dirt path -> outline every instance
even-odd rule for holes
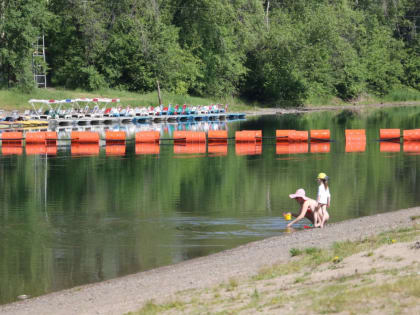
[[[139,309],[147,300],[154,299],[159,301],[181,290],[207,287],[227,280],[232,277],[247,276],[257,273],[262,267],[290,259],[289,249],[294,248],[314,246],[320,247],[329,246],[335,241],[346,240],[356,240],[385,230],[412,225],[411,216],[420,216],[420,207],[350,220],[329,225],[324,229],[304,230],[247,244],[234,249],[208,256],[187,261],[181,263],[99,283],[82,286],[6,305],[0,306],[0,314],[121,314]]]

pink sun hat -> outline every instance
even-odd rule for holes
[[[303,199],[303,200],[307,200],[310,198],[306,197],[305,190],[302,188],[301,188],[299,189],[294,193],[296,194],[291,194],[288,196],[292,199],[299,198],[299,197]]]

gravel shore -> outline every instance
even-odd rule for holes
[[[262,267],[281,262],[286,262],[290,257],[289,250],[293,248],[316,247],[328,247],[335,241],[356,240],[388,230],[412,225],[411,216],[420,216],[420,207],[407,209],[349,220],[328,225],[326,228],[297,231],[276,237],[272,237],[264,240],[250,243],[227,251],[140,273],[99,283],[77,287],[18,302],[0,306],[0,314],[121,314],[141,308],[144,303],[151,299],[159,301],[168,297],[181,290],[206,287],[225,281],[232,277],[249,276],[258,272]]]

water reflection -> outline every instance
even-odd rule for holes
[[[384,120],[354,114],[350,117],[333,113],[268,117],[217,125],[213,123],[108,126],[102,130],[97,126],[76,128],[80,131],[90,130],[100,132],[103,139],[107,130],[122,130],[128,134],[126,145],[81,144],[70,145],[71,128],[57,128],[61,142],[53,146],[3,144],[0,160],[0,298],[2,303],[13,301],[20,294],[37,295],[90,282],[99,281],[168,264],[234,247],[247,242],[284,233],[286,224],[282,216],[283,212],[296,211],[297,204],[288,198],[288,194],[303,186],[310,197],[316,197],[317,187],[315,177],[321,170],[329,175],[332,197],[331,217],[335,221],[418,205],[420,201],[419,142],[394,143],[377,141],[379,128],[413,129],[419,124],[419,109],[389,109],[386,115],[371,114]],[[332,142],[277,143],[264,140],[262,144],[226,142],[213,144],[175,145],[170,141],[160,144],[135,144],[133,140],[137,131],[157,130],[166,138],[178,130],[191,130],[227,130],[230,138],[239,130],[262,130],[265,136],[275,135],[278,129],[310,130],[317,129],[330,129]],[[366,129],[366,138],[361,147],[348,147],[345,137],[345,129]],[[307,222],[301,222],[296,229],[302,229]]]

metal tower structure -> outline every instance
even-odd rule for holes
[[[38,37],[36,41],[33,45],[32,66],[34,78],[34,81],[37,87],[42,88],[47,88],[46,75],[46,67],[45,46],[45,42],[44,35]]]

